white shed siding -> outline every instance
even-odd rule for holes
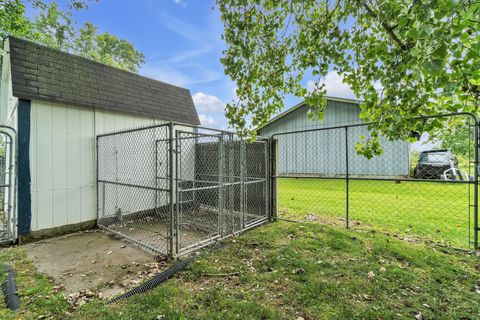
[[[17,130],[17,115],[18,99],[13,96],[12,85],[12,78],[10,62],[10,56],[8,48],[10,40],[6,39],[4,45],[2,57],[0,85],[0,124],[3,125],[9,126]],[[6,161],[5,168],[15,165],[17,161],[13,160],[14,164],[9,162],[10,157],[8,153],[8,147],[5,151],[5,159]],[[7,175],[0,176],[0,183],[5,184],[9,181]],[[12,198],[13,214],[16,215],[17,208],[16,204],[17,200]],[[14,235],[16,234],[16,229],[14,226],[14,220],[10,219],[10,228]],[[14,142],[11,151],[14,160],[15,159],[14,155],[16,154],[16,145]],[[4,196],[5,199],[9,199],[9,195],[10,189],[6,188]],[[16,175],[16,170],[12,170],[12,181],[16,180],[15,173]],[[7,128],[6,132],[12,133]],[[12,196],[16,196],[15,191]],[[11,138],[16,139],[15,135]],[[4,138],[2,134],[2,139]]]
[[[32,101],[31,110],[30,157],[32,204],[32,231],[92,220],[96,219],[96,169],[95,150],[96,135],[151,124],[163,122],[147,117],[134,115],[39,101]]]
[[[8,51],[9,43],[9,39],[5,39],[4,50],[5,53],[2,56],[2,68],[1,72],[0,93],[0,124],[10,126],[16,129],[17,127],[16,113],[16,109],[18,104],[18,99],[13,96],[12,89],[11,71],[9,49]]]
[[[168,138],[169,126],[101,137],[99,141],[99,168],[102,180],[118,182],[126,185],[117,185],[109,183],[99,184],[99,203],[101,207],[99,219],[114,216],[119,209],[123,216],[137,212],[167,205],[169,200],[169,193],[164,191],[158,191],[129,186],[128,185],[138,185],[152,188],[156,187],[168,189],[168,158],[167,154],[168,143],[164,140]],[[194,158],[195,144],[182,147],[181,169],[181,179],[194,180]],[[183,126],[175,126],[175,130],[191,132],[194,128]],[[176,198],[174,185],[174,202]],[[158,145],[158,155],[155,154]],[[174,155],[174,164],[177,159]],[[193,137],[189,141],[194,141]],[[176,170],[175,164],[173,170]]]

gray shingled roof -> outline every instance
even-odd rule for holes
[[[126,112],[168,120],[196,125],[200,123],[191,95],[189,90],[151,79],[77,56],[28,41],[10,36],[10,48],[13,95],[21,99],[38,100],[105,109],[105,110]]]

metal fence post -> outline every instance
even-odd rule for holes
[[[478,250],[478,235],[479,231],[478,226],[478,183],[479,185],[478,177],[479,171],[478,173],[479,159],[479,125],[478,120],[479,119],[475,118],[474,137],[474,231],[474,248]]]
[[[173,131],[174,135],[174,154],[175,158],[174,181],[175,198],[174,199],[175,205],[174,224],[176,247],[176,252],[177,256],[182,249],[182,236],[180,230],[180,226],[183,221],[183,213],[182,198],[181,189],[183,176],[182,169],[182,160],[181,155],[183,150],[182,141],[182,133],[174,129]]]
[[[349,127],[345,126],[345,162],[346,182],[346,227],[349,228],[349,157],[348,152],[349,154],[348,143],[348,128]]]
[[[268,139],[264,145],[264,156],[263,158],[264,162],[265,186],[264,190],[265,208],[265,215],[268,219],[269,215],[270,209],[270,182],[269,178],[270,174],[269,153],[269,141]]]
[[[245,209],[245,147],[245,143],[243,139],[241,139],[239,143],[240,143],[239,149],[240,163],[240,209],[242,220],[242,228],[244,228],[246,224]]]
[[[100,212],[99,195],[100,191],[99,190],[99,181],[98,183],[99,177],[99,138],[97,135],[95,138],[95,163],[96,167],[95,168],[96,198],[97,213],[96,220],[96,225],[98,225],[98,223],[100,216]],[[104,203],[105,186],[103,184],[103,195],[102,193],[103,201],[103,205]]]
[[[8,152],[8,147],[7,136],[1,133],[4,137],[5,141],[5,146],[6,146],[4,155],[0,157],[0,175],[1,181],[0,190],[0,194],[2,206],[1,209],[3,212],[7,212],[7,219],[3,220],[8,222],[5,225],[7,232],[7,239],[11,238],[10,237],[10,228],[8,227],[10,219],[10,209],[6,210],[7,204],[6,195],[10,196],[9,186],[10,182],[7,182],[7,175],[11,175],[11,164],[7,172],[7,166],[6,155]],[[0,239],[0,241],[7,240],[5,239]],[[0,140],[3,141],[3,139]]]
[[[10,240],[15,242],[16,236],[16,220],[15,205],[14,207],[16,201],[15,196],[15,192],[14,190],[16,187],[14,179],[15,179],[14,173],[15,167],[13,160],[14,146],[12,135],[8,138],[9,142],[6,144],[10,146],[6,149],[8,149],[9,157],[9,173],[8,182],[9,188],[8,186],[9,191],[8,195],[9,199],[9,204],[8,208],[9,212],[9,224]],[[5,210],[5,208],[2,209]]]
[[[170,257],[172,258],[176,256],[177,252],[176,247],[177,249],[176,242],[175,221],[174,188],[174,148],[175,148],[173,140],[174,131],[174,127],[173,122],[169,122],[169,138],[168,136],[169,143],[169,175],[169,187],[170,193],[169,195],[170,209]]]
[[[225,214],[225,226],[226,234],[233,233],[237,231],[235,227],[235,171],[235,144],[233,135],[229,133],[228,138],[228,143],[226,144],[228,152],[228,160],[225,156],[225,160],[228,166],[226,164],[226,172],[228,168],[228,172],[225,173],[228,175],[227,181],[228,191],[228,200],[224,210],[229,212],[229,214]]]
[[[158,143],[159,142],[155,141],[155,182],[155,188],[157,189],[155,192],[155,210],[157,211],[159,206],[158,195],[159,182],[158,171],[158,160],[159,162],[158,155]]]
[[[278,195],[277,176],[276,178],[277,172],[277,166],[276,162],[277,154],[277,141],[272,136],[269,140],[270,148],[270,202],[270,221],[277,217],[277,203]]]
[[[220,136],[219,141],[218,176],[218,207],[219,217],[218,222],[219,220],[219,231],[222,236],[226,233],[225,227],[224,206],[224,182],[223,178],[224,172],[224,138],[223,133]]]
[[[14,167],[12,159],[14,150],[13,149],[13,137],[5,132],[1,132],[5,137],[5,144],[6,148],[4,156],[4,170],[2,173],[3,184],[2,189],[2,193],[3,203],[2,210],[7,213],[7,225],[5,226],[7,230],[7,239],[0,239],[3,240],[14,241],[16,234],[15,227],[16,229],[15,213],[13,205],[15,201],[14,192],[15,186],[13,182],[13,171]],[[8,164],[8,171],[7,170],[6,154],[8,154],[9,161]],[[5,203],[5,194],[8,189],[8,197]],[[8,173],[8,179],[9,180],[5,181],[5,177]]]

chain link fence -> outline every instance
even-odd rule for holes
[[[357,152],[357,144],[363,139],[368,140],[371,135],[370,124],[318,128],[274,134],[272,138],[273,171],[272,176],[276,199],[272,201],[272,206],[276,206],[277,218],[283,219],[332,223],[348,227],[382,231],[405,239],[434,241],[461,248],[478,247],[478,126],[477,119],[469,114],[457,114],[412,119],[425,125],[433,122],[446,121],[452,124],[451,128],[434,135],[423,134],[413,131],[409,140],[393,141],[380,136],[383,153],[368,159]]]
[[[97,136],[97,159],[98,225],[103,229],[151,251],[167,256],[178,256],[207,245],[212,242],[237,233],[267,221],[269,198],[268,161],[269,157],[267,140],[263,139],[252,142],[246,142],[229,132],[180,124],[167,123],[159,125]]]
[[[244,141],[231,132],[171,123],[102,135],[97,137],[97,158],[98,226],[149,250],[167,256],[181,255],[265,222],[272,212],[280,219],[331,223],[353,228],[380,231],[407,239],[432,241],[463,248],[478,247],[478,121],[473,115],[457,114],[415,119],[425,124],[436,121],[450,121],[452,129],[433,135],[412,132],[412,139],[393,141],[380,136],[383,153],[370,159],[357,153],[357,144],[371,135],[370,124],[318,128],[279,133],[268,139],[259,138],[253,142]]]

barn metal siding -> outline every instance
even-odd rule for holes
[[[345,128],[277,136],[278,141],[277,166],[279,174],[314,174],[330,176],[344,175],[346,167],[345,154]],[[369,136],[368,127],[361,127],[349,128],[348,139],[349,153],[349,171],[351,175],[368,176],[395,177],[409,175],[410,149],[409,143],[404,141],[388,141],[385,137],[380,138],[384,153],[369,160],[362,156],[357,155],[354,147],[362,135]],[[281,117],[259,130],[259,135],[268,137],[278,133],[319,128],[358,124],[364,122],[360,117],[360,109],[358,104],[343,101],[327,100],[327,107],[322,120],[307,118],[308,107],[303,106]]]

